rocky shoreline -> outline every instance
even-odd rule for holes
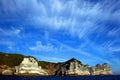
[[[102,64],[98,64],[92,67],[88,66],[90,65],[85,65],[83,64],[78,60],[74,58],[71,59],[65,62],[53,64],[52,63],[48,64],[46,69],[45,69],[38,65],[38,61],[33,57],[24,57],[23,61],[17,66],[11,67],[10,67],[6,65],[0,65],[0,71],[1,75],[12,75],[27,76],[69,76],[67,75],[72,76],[88,76],[103,75],[112,75],[112,71],[110,67],[107,63]]]

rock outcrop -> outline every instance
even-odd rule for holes
[[[19,54],[9,54],[0,52],[0,75],[31,75],[29,76],[36,75],[58,75],[62,76],[67,75],[73,75],[77,76],[77,75],[81,76],[86,75],[112,75],[112,72],[110,66],[106,63],[102,64],[98,64],[92,67],[89,67],[89,65],[85,65],[83,64],[78,60],[74,58],[71,59],[65,62],[55,63],[43,61],[38,61],[33,57],[29,57]],[[42,65],[42,69],[41,67]]]
[[[0,74],[3,75],[13,75],[14,73],[14,68],[12,68],[6,65],[0,65]]]
[[[44,70],[40,67],[42,66],[38,66],[38,63],[36,59],[32,57],[28,57],[30,58],[24,58],[22,62],[21,61],[20,65],[15,67],[15,74],[33,74],[44,75],[48,75],[48,73]]]
[[[99,64],[93,67],[89,67],[89,65],[84,65],[79,61],[74,58],[73,58],[69,60],[64,63],[61,64],[59,69],[57,70],[56,71],[55,75],[65,76],[66,75],[78,75],[82,76],[83,75],[88,75],[86,76],[91,75],[111,75],[112,73],[112,72],[109,65],[106,63],[101,65]]]
[[[90,68],[90,71],[91,75],[111,75],[112,73],[112,72],[109,65],[106,63],[105,63],[101,65],[99,64],[98,64],[95,66]]]
[[[55,72],[57,73],[54,75],[90,75],[89,69],[89,65],[84,65],[79,61],[74,58],[71,59],[62,64],[59,70]]]
[[[7,68],[6,70],[5,68],[2,72],[2,75],[13,75],[14,74],[14,70],[11,68]]]

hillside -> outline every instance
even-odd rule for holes
[[[10,67],[12,67],[16,66],[20,64],[24,57],[24,55],[18,54],[12,54],[1,52],[0,53],[0,65],[6,65]]]
[[[48,68],[50,64],[56,64],[54,63],[43,61],[38,61],[35,57],[31,56],[27,56],[20,54],[16,53],[12,54],[8,53],[0,52],[0,65],[6,65],[10,67],[18,66],[23,60],[24,57],[31,57],[35,58],[38,62],[38,66],[39,65],[43,68],[47,69]]]

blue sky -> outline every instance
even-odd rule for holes
[[[88,64],[91,66],[93,66],[98,63],[109,63],[112,69],[114,74],[119,74],[120,72],[120,18],[120,0],[46,0],[0,0],[0,51],[3,52],[16,53],[20,53],[26,55],[30,55],[35,57],[39,60],[41,60],[53,62],[60,62],[65,61],[73,57],[79,60],[84,64]]]

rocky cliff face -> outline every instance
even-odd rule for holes
[[[74,58],[71,59],[65,62],[58,63],[54,63],[42,61],[38,61],[33,57],[27,57],[23,55],[19,54],[12,54],[0,53],[0,74],[3,75],[23,75],[21,74],[26,75],[26,74],[31,75],[62,75],[60,76],[65,75],[76,75],[74,76],[78,75],[82,76],[83,75],[111,75],[112,73],[110,66],[107,63],[103,64],[98,64],[92,67],[89,67],[89,65],[85,65],[83,64],[78,60]],[[39,62],[39,66],[38,64]],[[42,69],[41,67],[42,65]]]
[[[84,65],[79,61],[74,58],[73,58],[69,60],[64,63],[62,63],[62,64],[58,70],[57,69],[55,75],[62,75],[60,76],[65,75],[111,75],[112,73],[112,72],[108,64],[103,64],[101,65],[99,64],[93,67],[89,67],[89,65]]]
[[[105,63],[101,65],[99,64],[98,64],[95,66],[90,68],[90,71],[91,75],[111,75],[112,73],[112,72],[109,65],[106,63]]]
[[[3,75],[13,75],[14,73],[14,68],[12,68],[6,65],[0,65],[0,74]]]
[[[56,71],[56,75],[90,75],[89,69],[89,65],[84,65],[79,61],[73,58],[69,60],[62,64],[59,70]]]
[[[36,74],[43,75],[47,75],[47,72],[42,69],[41,66],[38,66],[38,62],[32,57],[28,57],[30,58],[24,58],[22,62],[21,61],[20,65],[15,67],[15,74]]]
[[[10,66],[2,65],[0,67],[0,72],[4,75],[14,75],[12,74],[19,75],[25,75],[23,74],[32,75],[36,74],[39,75],[56,75],[60,76],[71,75],[79,76],[88,75],[86,76],[91,75],[112,75],[112,72],[110,66],[106,63],[102,64],[98,64],[92,67],[89,67],[89,65],[85,65],[83,64],[78,60],[74,58],[71,59],[65,62],[59,63],[52,63],[46,64],[46,72],[44,68],[43,70],[40,65],[39,67],[37,60],[36,59],[32,57],[27,57],[29,58],[24,58],[22,62],[21,62],[19,66],[17,66],[14,68],[8,67]]]

